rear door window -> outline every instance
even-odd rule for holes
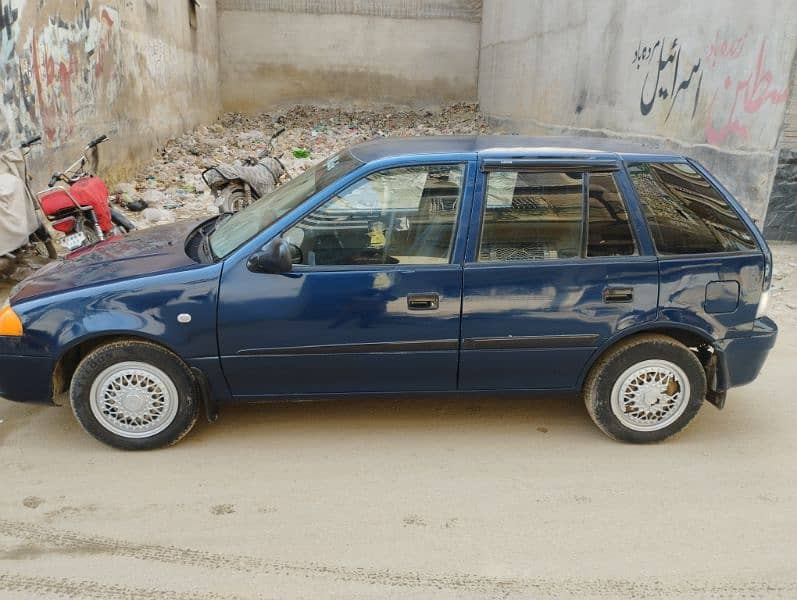
[[[636,249],[623,200],[612,173],[570,171],[536,172],[504,170],[487,173],[486,198],[478,257],[479,262],[522,261],[586,257],[626,256],[635,254]],[[587,227],[582,226],[586,214]]]
[[[480,262],[538,260],[580,257],[583,205],[583,174],[576,172],[559,172],[543,173],[508,171],[496,171],[488,174],[486,200],[478,258]]]
[[[687,163],[630,163],[629,168],[630,176],[640,201],[658,252],[662,254],[690,254],[745,251],[755,249],[756,245],[748,229],[731,206],[707,180]]]

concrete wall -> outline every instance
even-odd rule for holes
[[[222,95],[224,109],[239,111],[258,111],[289,103],[379,102],[428,106],[454,101],[475,100],[480,30],[480,0],[219,0]]]
[[[44,145],[33,154],[39,185],[49,171],[60,169],[92,137],[107,132],[113,142],[103,145],[101,166],[106,172],[127,170],[149,155],[160,142],[218,114],[220,107],[218,88],[218,36],[215,0],[202,0],[193,25],[189,23],[191,0],[47,0],[0,0],[0,148],[11,146],[38,132],[44,136]]]
[[[797,43],[797,3],[774,0],[734,0],[672,4],[655,0],[608,0],[602,1],[484,0],[478,96],[483,110],[508,129],[532,133],[580,133],[628,138],[672,148],[697,158],[721,179],[757,219],[763,219],[776,168],[779,138],[789,95],[789,81]]]
[[[782,129],[778,162],[766,215],[766,222],[764,232],[767,239],[774,240],[797,242],[797,60],[795,60],[792,70],[790,95]]]

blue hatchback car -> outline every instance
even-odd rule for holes
[[[472,136],[384,139],[354,146],[322,162],[240,212],[138,232],[99,244],[45,267],[18,285],[0,316],[0,393],[11,401],[50,402],[67,393],[79,423],[97,439],[119,448],[142,449],[174,444],[191,429],[203,407],[211,420],[221,403],[385,394],[581,391],[591,418],[611,438],[632,442],[660,441],[686,427],[705,399],[722,408],[727,389],[754,381],[776,339],[777,327],[765,314],[772,270],[771,252],[754,224],[723,186],[693,159],[600,139]]]

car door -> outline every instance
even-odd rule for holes
[[[464,274],[460,387],[465,390],[522,389],[569,389],[575,387],[590,356],[608,339],[624,329],[656,318],[658,279],[657,261],[647,247],[642,252],[633,232],[621,189],[628,185],[616,163],[596,161],[567,164],[521,161],[513,167],[511,161],[484,161],[478,182]]]
[[[220,291],[218,335],[222,365],[233,395],[239,398],[366,392],[395,392],[456,389],[462,284],[461,261],[466,231],[457,229],[458,216],[471,198],[475,166],[460,162],[395,167],[372,172],[340,191],[282,230],[282,237],[291,244],[296,257],[292,273],[274,275],[249,272],[244,259],[223,273]]]

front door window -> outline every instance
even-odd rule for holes
[[[282,235],[293,246],[297,264],[311,266],[421,264],[448,264],[453,247],[454,232],[462,190],[464,164],[392,168],[371,174],[356,182],[312,212]]]

